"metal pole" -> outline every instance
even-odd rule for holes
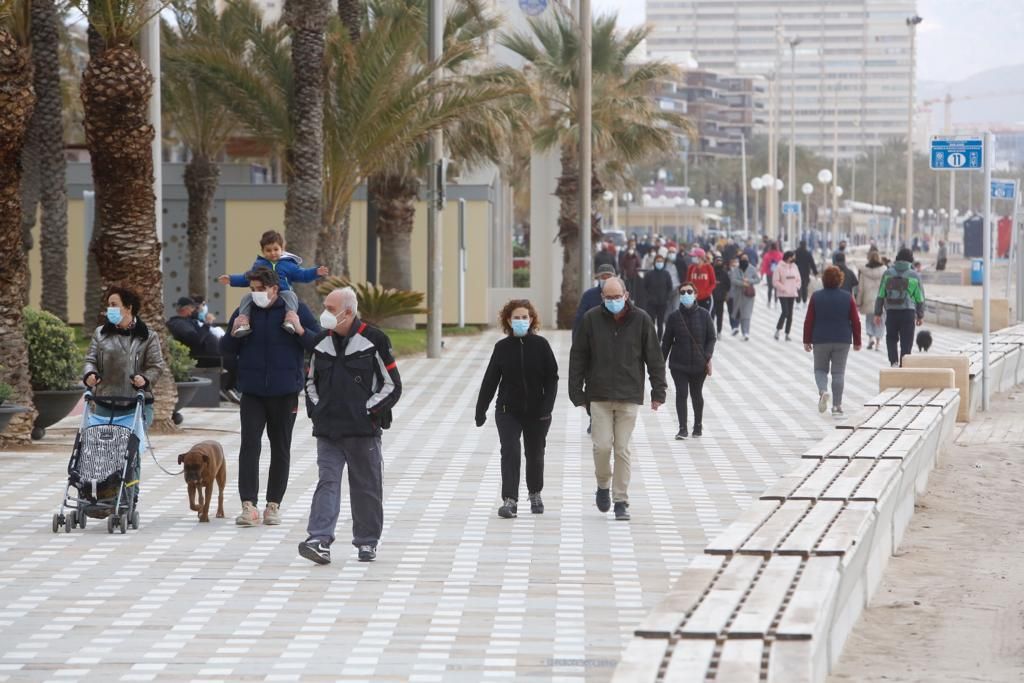
[[[748,192],[749,190],[747,176],[747,159],[745,141],[745,134],[741,138],[741,165],[743,196],[743,215],[744,229],[749,237],[750,231],[748,204]],[[756,205],[756,197],[755,199],[755,207]]]
[[[916,60],[916,27],[922,20],[920,16],[915,16],[905,20],[910,31],[910,64],[908,90],[908,119],[906,149],[906,199],[905,244],[910,246],[912,239],[912,233],[914,222],[914,199],[913,194],[914,186],[913,145],[914,119],[914,103]]]
[[[140,35],[140,54],[144,63],[150,71],[154,80],[148,107],[148,123],[154,128],[154,137],[151,145],[153,162],[153,190],[155,197],[155,224],[157,240],[162,243],[163,239],[162,216],[162,135],[161,96],[160,17],[157,13],[161,6],[157,1],[151,1],[147,6],[155,15],[148,21]],[[160,263],[161,271],[165,259],[161,258]]]
[[[789,154],[788,183],[788,200],[791,204],[795,198],[795,183],[796,179],[795,172],[795,149],[796,113],[796,47],[801,42],[799,38],[789,40],[791,51],[791,98]],[[794,226],[797,217],[791,214],[787,216],[787,229],[791,247],[793,238]]]
[[[442,129],[431,131],[429,138],[429,196],[427,216],[427,250],[428,254],[427,287],[428,320],[427,329],[427,358],[440,358],[442,346],[442,285],[443,279],[442,217],[444,185],[442,156],[444,142]],[[440,59],[442,53],[444,16],[443,0],[428,0],[428,57],[431,61]],[[436,83],[440,78],[440,74],[436,73],[431,78]]]
[[[366,212],[367,220],[366,235],[367,243],[366,264],[367,282],[378,285],[378,243],[377,224],[379,213],[375,196],[367,184],[366,193]]]
[[[769,105],[769,132],[768,173],[773,179],[770,187],[765,187],[766,195],[765,199],[764,232],[769,239],[775,239],[775,218],[772,209],[772,197],[775,193],[774,186],[774,180],[777,176],[776,154],[778,142],[776,136],[776,107],[778,74],[776,69],[769,83],[770,92]]]
[[[459,260],[458,283],[458,325],[460,328],[465,327],[465,281],[467,266],[465,235],[465,216],[466,204],[465,199],[461,198],[458,201],[458,244]]]
[[[989,387],[989,370],[990,334],[991,318],[990,314],[991,296],[991,252],[992,248],[991,229],[991,189],[992,167],[994,151],[994,138],[991,132],[985,132],[984,137],[983,163],[984,167],[984,187],[986,191],[983,204],[983,296],[982,403],[982,409],[987,412],[990,406]]]
[[[834,88],[834,110],[833,143],[832,197],[830,219],[830,231],[833,253],[838,250],[838,197],[836,191],[839,182],[838,169],[838,135],[839,109],[838,105],[839,99],[839,83],[836,82]]]
[[[1020,251],[1024,245],[1024,235],[1017,234],[1022,229],[1018,219],[1018,214],[1020,210],[1020,201],[1021,183],[1018,183],[1017,192],[1017,198],[1015,205],[1013,220],[1013,228],[1015,235],[1017,235],[1016,248],[1016,271],[1017,279],[1016,284],[1017,288],[1016,295],[1016,316],[1018,322],[1024,322],[1024,269],[1020,255]]]
[[[592,147],[592,45],[591,0],[579,0],[580,47],[579,82],[579,106],[578,119],[580,135],[579,148],[579,224],[581,259],[580,267],[581,275],[581,293],[590,287],[592,278],[591,235]]]

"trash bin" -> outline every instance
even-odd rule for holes
[[[979,258],[974,258],[971,262],[971,277],[970,279],[971,285],[983,285],[983,259]]]

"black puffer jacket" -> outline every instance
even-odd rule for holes
[[[558,384],[558,368],[556,359],[547,340],[540,335],[529,333],[524,338],[510,335],[496,343],[479,391],[475,415],[477,426],[484,424],[487,410],[497,391],[496,410],[528,417],[546,417],[552,415]]]
[[[715,329],[709,312],[699,306],[688,308],[683,306],[669,314],[662,341],[662,351],[670,369],[674,371],[692,374],[704,371],[706,364],[712,357],[716,341]]]

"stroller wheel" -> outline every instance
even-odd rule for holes
[[[55,513],[52,518],[52,532],[57,533],[62,524],[61,517],[60,513]]]
[[[71,509],[64,517],[64,529],[65,533],[70,533],[72,529],[76,526],[75,511]]]
[[[120,515],[118,519],[119,528],[120,534],[125,534],[127,530],[128,520],[126,515]]]
[[[175,411],[172,415],[172,420],[175,425],[180,425],[183,421],[183,415],[179,412]]]
[[[131,518],[130,523],[132,530],[138,530],[140,521],[140,516],[138,510],[133,510],[131,514]]]
[[[114,523],[115,519],[113,515],[107,516],[107,528],[108,534],[113,534],[114,528]]]
[[[79,528],[84,529],[86,528],[86,522],[87,516],[83,511],[79,511],[77,515],[77,519]]]

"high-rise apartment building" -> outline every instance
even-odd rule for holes
[[[789,140],[791,96],[795,88],[796,144],[830,157],[833,152],[834,123],[838,121],[838,155],[847,158],[906,136],[911,78],[910,30],[905,20],[915,14],[917,0],[646,0],[647,20],[654,27],[647,46],[651,56],[657,58],[688,50],[703,69],[729,74],[764,76],[778,85],[779,140]],[[793,49],[796,55],[794,79],[791,60]],[[789,42],[799,40],[794,49]]]
[[[282,13],[285,0],[253,0],[253,4],[261,11],[265,20],[269,22],[277,21],[280,17]],[[222,10],[226,0],[216,0],[215,5],[219,12]]]

